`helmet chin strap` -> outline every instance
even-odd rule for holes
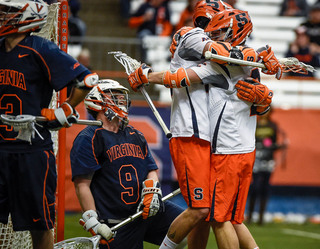
[[[115,117],[118,117],[120,123],[120,128],[122,129],[126,127],[129,121],[127,120],[129,119],[124,119],[119,117],[118,116],[112,109],[108,108],[107,108],[104,114],[108,120],[109,121],[111,122]]]
[[[107,108],[104,114],[107,118],[109,122],[110,120],[110,122],[117,116],[116,114],[112,109],[108,108]]]

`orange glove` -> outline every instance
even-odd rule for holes
[[[181,28],[173,35],[173,37],[172,42],[170,46],[171,57],[173,57],[177,47],[179,43],[180,38],[185,34],[191,30],[193,29],[193,27],[185,26]]]
[[[143,64],[132,73],[128,76],[128,81],[132,89],[132,90],[136,92],[139,88],[140,86],[149,84],[148,77],[148,73],[153,71],[152,70],[151,67],[146,65],[144,62]]]
[[[252,78],[250,78],[243,80],[239,80],[235,86],[237,90],[237,95],[239,99],[260,105],[270,105],[272,100],[273,95],[272,91],[268,89],[268,87],[262,84],[257,80]]]
[[[263,73],[271,75],[276,74],[276,78],[279,80],[281,79],[282,75],[282,69],[281,65],[278,60],[275,56],[274,53],[268,45],[266,45],[266,47],[261,48],[256,51],[259,53],[258,57],[261,58],[266,67],[267,68],[262,70]]]
[[[152,179],[146,179],[142,184],[143,188],[142,189],[142,194],[141,201],[138,206],[137,208],[137,212],[141,210],[143,210],[143,211],[142,215],[143,219],[147,219],[149,217],[156,215],[158,211],[162,208],[163,208],[162,197],[162,191],[161,191],[159,182],[156,181]]]
[[[64,102],[60,107],[56,109],[52,109],[44,108],[41,111],[41,115],[45,117],[48,121],[45,126],[49,129],[52,130],[58,130],[63,127],[69,127],[73,124],[71,123],[76,123],[79,117],[79,114],[66,102]]]
[[[268,112],[271,108],[271,106],[269,105],[261,105],[263,106],[257,105],[252,105],[251,108],[251,114],[249,115],[259,115],[259,116],[263,115]]]

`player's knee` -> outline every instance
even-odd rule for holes
[[[208,216],[209,212],[209,208],[191,208],[192,210],[193,215],[196,220],[203,220]]]

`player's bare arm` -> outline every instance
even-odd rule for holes
[[[94,199],[90,189],[91,179],[79,176],[80,177],[75,177],[74,182],[75,189],[81,208],[83,211],[90,210],[96,210]]]

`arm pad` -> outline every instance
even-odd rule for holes
[[[162,81],[163,85],[168,88],[178,88],[190,86],[191,83],[189,79],[185,68],[179,68],[176,72],[172,73],[169,70],[164,73]]]

